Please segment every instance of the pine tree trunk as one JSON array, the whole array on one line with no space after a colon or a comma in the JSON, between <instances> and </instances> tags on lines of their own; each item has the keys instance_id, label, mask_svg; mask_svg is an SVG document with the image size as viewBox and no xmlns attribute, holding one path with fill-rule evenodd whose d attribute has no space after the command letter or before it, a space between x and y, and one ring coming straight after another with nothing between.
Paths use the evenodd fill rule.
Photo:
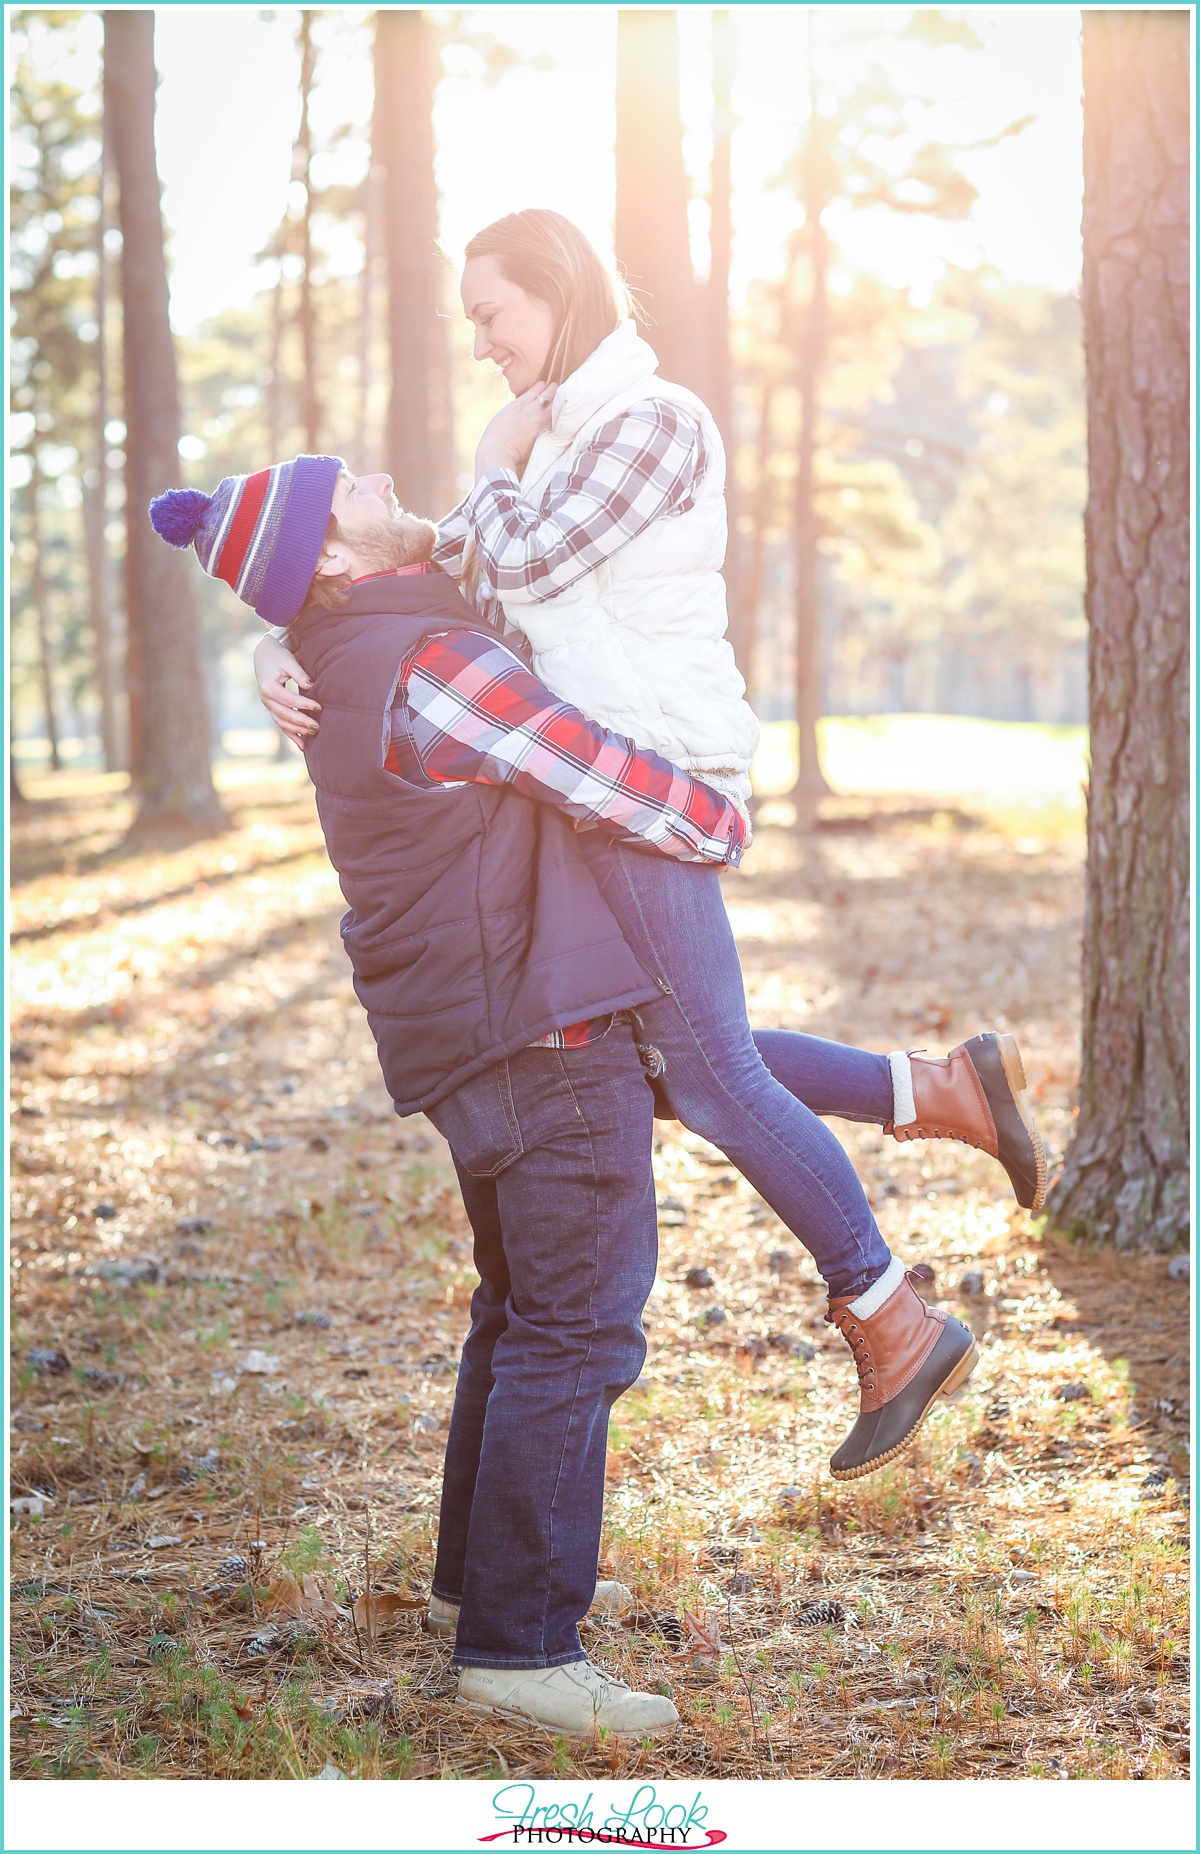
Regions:
<instances>
[{"instance_id":1,"label":"pine tree trunk","mask_svg":"<svg viewBox=\"0 0 1200 1854\"><path fill-rule=\"evenodd\" d=\"M116 727L116 712L109 597L109 557L105 533L107 472L101 467L99 483L84 483L82 505L85 550L88 566L89 619L92 638L96 688L99 699L101 748L106 771L115 771L121 766Z\"/></svg>"},{"instance_id":2,"label":"pine tree trunk","mask_svg":"<svg viewBox=\"0 0 1200 1854\"><path fill-rule=\"evenodd\" d=\"M799 827L806 828L814 821L816 800L829 790L820 762L816 728L821 713L819 580L818 575L819 533L815 500L815 454L820 382L826 354L828 313L827 289L828 239L821 219L828 202L827 181L829 166L821 140L813 50L812 16L809 12L810 103L803 163L803 197L810 281L808 310L800 337L797 372L800 401L800 427L797 450L794 515L795 703L798 737L798 776L793 790Z\"/></svg>"},{"instance_id":3,"label":"pine tree trunk","mask_svg":"<svg viewBox=\"0 0 1200 1854\"><path fill-rule=\"evenodd\" d=\"M159 185L154 150L155 69L151 10L105 11L105 107L119 183L122 265L124 383L126 436L127 594L131 712L131 759L140 800L138 824L174 818L193 826L219 826L224 816L211 781L209 720L191 578L195 564L157 538L146 515L150 499L178 482L179 399L174 346L170 326Z\"/></svg>"},{"instance_id":4,"label":"pine tree trunk","mask_svg":"<svg viewBox=\"0 0 1200 1854\"><path fill-rule=\"evenodd\" d=\"M89 616L93 640L96 683L100 707L100 735L106 771L115 771L122 765L118 732L111 615L111 563L107 545L108 477L106 426L109 418L107 349L108 305L108 260L104 242L107 225L107 136L103 133L98 183L96 313L96 391L94 415L95 481L84 485L83 506L85 549L88 564Z\"/></svg>"},{"instance_id":5,"label":"pine tree trunk","mask_svg":"<svg viewBox=\"0 0 1200 1854\"><path fill-rule=\"evenodd\" d=\"M821 711L820 621L818 575L819 537L815 499L815 429L818 410L817 389L826 331L826 245L823 227L814 226L811 273L812 293L803 334L798 373L800 392L800 431L798 436L793 538L795 567L794 603L795 617L795 704L798 733L798 773L794 795L812 799L830 790L821 769L816 730Z\"/></svg>"},{"instance_id":6,"label":"pine tree trunk","mask_svg":"<svg viewBox=\"0 0 1200 1854\"><path fill-rule=\"evenodd\" d=\"M357 379L358 398L357 423L363 461L369 467L374 451L371 423L371 360L374 330L374 296L377 207L379 191L372 166L363 181L361 191L361 206L363 237L363 267L360 283L360 302L358 336Z\"/></svg>"},{"instance_id":7,"label":"pine tree trunk","mask_svg":"<svg viewBox=\"0 0 1200 1854\"><path fill-rule=\"evenodd\" d=\"M754 490L748 500L749 536L741 551L740 602L740 632L743 669L752 706L755 701L757 689L757 655L760 611L763 592L767 535L771 522L772 485L770 476L772 423L776 389L774 380L768 376L763 382L759 404L756 440Z\"/></svg>"},{"instance_id":8,"label":"pine tree trunk","mask_svg":"<svg viewBox=\"0 0 1200 1854\"><path fill-rule=\"evenodd\" d=\"M376 13L375 38L376 101L373 123L373 160L383 174L382 229L388 292L388 328L392 382L387 418L385 467L392 473L397 498L406 508L427 516L443 513L453 502L453 431L441 261L437 250L438 220L433 114L439 64L434 29L427 13L412 9L384 9Z\"/></svg>"},{"instance_id":9,"label":"pine tree trunk","mask_svg":"<svg viewBox=\"0 0 1200 1854\"><path fill-rule=\"evenodd\" d=\"M61 770L61 762L53 677L52 649L49 632L48 596L44 566L44 545L41 526L40 497L42 479L35 451L31 451L31 476L28 490L32 555L30 591L38 644L39 677L51 770Z\"/></svg>"},{"instance_id":10,"label":"pine tree trunk","mask_svg":"<svg viewBox=\"0 0 1200 1854\"><path fill-rule=\"evenodd\" d=\"M700 299L691 262L688 222L689 187L683 161L677 26L674 10L622 10L618 14L616 112L616 182L615 245L617 261L650 316L647 338L657 354L663 377L703 393L707 388Z\"/></svg>"},{"instance_id":11,"label":"pine tree trunk","mask_svg":"<svg viewBox=\"0 0 1200 1854\"><path fill-rule=\"evenodd\" d=\"M284 422L283 344L286 314L284 295L285 289L282 254L276 258L276 274L271 293L271 305L269 365L270 380L267 395L267 450L269 459L273 462L280 460Z\"/></svg>"},{"instance_id":12,"label":"pine tree trunk","mask_svg":"<svg viewBox=\"0 0 1200 1854\"><path fill-rule=\"evenodd\" d=\"M1086 521L1091 752L1079 1122L1049 1208L1055 1225L1131 1248L1169 1249L1186 1236L1189 1222L1189 277L1189 22L1187 12L1084 12L1084 310L1089 432L1089 493Z\"/></svg>"},{"instance_id":13,"label":"pine tree trunk","mask_svg":"<svg viewBox=\"0 0 1200 1854\"><path fill-rule=\"evenodd\" d=\"M302 397L306 450L311 455L320 455L321 411L317 374L315 297L312 276L313 253L312 240L313 195L311 177L311 132L309 116L316 53L311 38L312 11L306 10L301 13L300 39L301 59L301 121L293 161L294 178L300 180L304 189L304 203L301 221L301 271L298 314L303 368Z\"/></svg>"},{"instance_id":14,"label":"pine tree trunk","mask_svg":"<svg viewBox=\"0 0 1200 1854\"><path fill-rule=\"evenodd\" d=\"M744 551L739 527L742 502L736 467L736 441L729 296L732 247L731 154L733 119L732 92L736 58L737 32L727 8L712 15L713 123L713 151L710 196L710 271L708 289L708 335L709 339L707 401L723 437L727 460L726 493L728 540L724 572L729 608L729 636L741 674L749 687L752 672L753 626L748 620L744 595Z\"/></svg>"}]
</instances>

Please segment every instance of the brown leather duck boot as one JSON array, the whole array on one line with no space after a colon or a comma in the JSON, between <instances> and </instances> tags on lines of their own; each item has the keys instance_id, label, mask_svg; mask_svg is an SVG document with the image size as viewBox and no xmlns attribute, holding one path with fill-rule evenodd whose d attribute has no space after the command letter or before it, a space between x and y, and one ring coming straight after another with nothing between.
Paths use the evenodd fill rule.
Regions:
<instances>
[{"instance_id":1,"label":"brown leather duck boot","mask_svg":"<svg viewBox=\"0 0 1200 1854\"><path fill-rule=\"evenodd\" d=\"M895 1459L908 1448L937 1397L952 1395L963 1386L979 1360L972 1332L956 1319L924 1303L896 1257L884 1276L860 1297L830 1298L825 1320L840 1330L854 1354L860 1385L860 1413L849 1436L832 1457L831 1470L835 1480L856 1480Z\"/></svg>"},{"instance_id":2,"label":"brown leather duck boot","mask_svg":"<svg viewBox=\"0 0 1200 1854\"><path fill-rule=\"evenodd\" d=\"M1047 1168L1045 1149L1022 1093L1028 1084L1018 1046L1012 1034L985 1033L975 1036L940 1059L895 1052L889 1055L894 1091L894 1119L883 1128L898 1140L950 1138L986 1151L1005 1167L1019 1204L1030 1212L1040 1210L1046 1194Z\"/></svg>"}]
</instances>

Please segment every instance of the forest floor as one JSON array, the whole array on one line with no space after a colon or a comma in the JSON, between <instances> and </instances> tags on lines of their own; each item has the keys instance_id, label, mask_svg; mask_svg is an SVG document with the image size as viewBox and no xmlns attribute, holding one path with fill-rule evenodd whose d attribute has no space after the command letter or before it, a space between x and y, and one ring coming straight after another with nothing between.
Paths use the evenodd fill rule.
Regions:
<instances>
[{"instance_id":1,"label":"forest floor","mask_svg":"<svg viewBox=\"0 0 1200 1854\"><path fill-rule=\"evenodd\" d=\"M892 1246L933 1274L926 1294L974 1327L983 1358L961 1401L937 1409L911 1458L857 1484L833 1484L825 1463L854 1415L849 1355L827 1328L813 1264L718 1153L670 1122L655 1142L663 1244L644 1375L614 1411L602 1573L632 1587L636 1610L586 1625L588 1651L633 1682L673 1693L683 1727L657 1743L565 1741L456 1708L449 1650L419 1630L432 1561L442 1449L474 1273L447 1148L428 1123L393 1116L337 937L340 897L320 843L311 797L294 764L227 771L230 829L218 838L136 847L121 779L78 773L38 781L13 818L12 967L12 1745L16 1776L273 1778L494 1777L1172 1778L1188 1774L1188 1290L1163 1257L1117 1256L1054 1239L1014 1206L1004 1175L986 1156L954 1144L898 1145L875 1130L837 1122ZM752 1018L872 1046L945 1049L983 1026L1017 1030L1051 1158L1062 1156L1072 1125L1083 838L1079 807L888 794L830 801L817 834L799 841L768 804L754 848L725 889L744 959Z\"/></svg>"}]
</instances>

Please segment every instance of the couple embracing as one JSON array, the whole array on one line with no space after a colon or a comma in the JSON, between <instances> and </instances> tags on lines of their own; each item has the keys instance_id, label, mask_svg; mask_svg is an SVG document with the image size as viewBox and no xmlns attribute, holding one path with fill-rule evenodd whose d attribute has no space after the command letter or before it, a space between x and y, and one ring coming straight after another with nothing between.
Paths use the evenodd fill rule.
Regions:
<instances>
[{"instance_id":1,"label":"couple embracing","mask_svg":"<svg viewBox=\"0 0 1200 1854\"><path fill-rule=\"evenodd\" d=\"M398 1114L425 1113L448 1139L473 1232L477 1286L453 1400L428 1627L453 1639L461 1703L568 1733L660 1734L678 1723L669 1698L631 1690L585 1657L577 1629L596 1592L609 1409L643 1367L642 1310L654 1280L657 1231L651 1157L654 1112L671 1115L722 1150L813 1256L858 1372L859 1415L830 1463L835 1478L855 1479L902 1455L935 1400L964 1384L978 1357L968 1329L923 1302L881 1236L851 1163L821 1115L876 1123L895 1138L953 1138L987 1150L1006 1167L1019 1204L1040 1207L1046 1167L1013 1037L984 1032L941 1059L868 1052L784 1030L752 1031L719 879L748 843L749 768L759 733L726 637L724 455L713 417L695 395L660 378L625 291L574 225L551 211L525 211L490 225L468 245L461 289L478 359L499 363L514 397L482 434L471 493L437 525L398 506L387 474L353 474L339 458L305 456L220 483L212 497L172 490L151 505L153 524L277 628L255 651L264 704L305 753L327 847L348 904L341 932Z\"/></svg>"}]
</instances>

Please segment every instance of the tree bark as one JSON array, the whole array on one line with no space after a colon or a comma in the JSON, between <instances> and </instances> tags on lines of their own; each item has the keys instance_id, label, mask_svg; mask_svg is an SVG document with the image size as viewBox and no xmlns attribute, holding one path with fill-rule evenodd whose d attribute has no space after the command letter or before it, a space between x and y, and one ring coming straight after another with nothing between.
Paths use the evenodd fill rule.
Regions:
<instances>
[{"instance_id":1,"label":"tree bark","mask_svg":"<svg viewBox=\"0 0 1200 1854\"><path fill-rule=\"evenodd\" d=\"M1189 277L1189 32L1186 12L1084 12L1084 314L1089 432L1089 489L1086 523L1091 761L1083 980L1082 1073L1078 1127L1049 1206L1054 1225L1130 1248L1169 1249L1185 1237L1189 1222Z\"/></svg>"},{"instance_id":2,"label":"tree bark","mask_svg":"<svg viewBox=\"0 0 1200 1854\"><path fill-rule=\"evenodd\" d=\"M316 52L311 39L312 11L304 10L301 15L300 38L301 60L301 122L294 153L293 177L303 183L304 202L301 220L301 271L298 313L303 368L302 399L306 447L309 454L320 455L321 410L317 374L315 301L312 276L312 224L313 198L311 176L311 131L309 115Z\"/></svg>"},{"instance_id":3,"label":"tree bark","mask_svg":"<svg viewBox=\"0 0 1200 1854\"><path fill-rule=\"evenodd\" d=\"M51 769L56 772L61 769L61 761L53 678L52 650L49 633L48 595L45 576L43 542L40 514L40 495L42 480L35 449L30 451L31 475L29 486L30 530L32 553L30 588L38 645L39 676Z\"/></svg>"},{"instance_id":4,"label":"tree bark","mask_svg":"<svg viewBox=\"0 0 1200 1854\"><path fill-rule=\"evenodd\" d=\"M107 425L109 414L107 350L108 306L108 259L104 241L107 228L107 184L108 154L106 129L102 129L96 237L96 390L94 415L95 483L85 482L83 494L84 535L88 570L90 628L92 632L97 691L99 696L101 742L106 771L116 771L121 764L113 657L111 613L111 566L106 533L108 502Z\"/></svg>"},{"instance_id":5,"label":"tree bark","mask_svg":"<svg viewBox=\"0 0 1200 1854\"><path fill-rule=\"evenodd\" d=\"M357 371L358 405L357 424L364 462L369 463L374 451L370 419L371 401L370 388L372 347L374 331L374 293L377 228L378 188L373 161L360 189L363 235L363 268L360 283L360 300Z\"/></svg>"},{"instance_id":6,"label":"tree bark","mask_svg":"<svg viewBox=\"0 0 1200 1854\"><path fill-rule=\"evenodd\" d=\"M819 541L814 476L819 385L826 352L828 317L827 284L828 240L821 216L829 202L829 172L819 115L813 44L812 14L810 10L808 40L810 88L808 125L802 164L802 185L810 279L809 303L797 355L797 381L800 398L800 428L797 447L794 516L795 704L798 735L798 776L792 792L797 804L797 823L802 827L811 823L816 799L830 790L821 768L816 729L821 710L818 566Z\"/></svg>"},{"instance_id":7,"label":"tree bark","mask_svg":"<svg viewBox=\"0 0 1200 1854\"><path fill-rule=\"evenodd\" d=\"M392 379L386 431L386 466L392 475L398 501L408 509L424 514L443 514L454 500L453 442L448 345L442 312L443 272L437 247L438 215L433 117L438 71L435 31L426 12L410 9L381 9L375 16L376 97L373 124L373 164L381 171L383 236L388 293L388 330Z\"/></svg>"},{"instance_id":8,"label":"tree bark","mask_svg":"<svg viewBox=\"0 0 1200 1854\"><path fill-rule=\"evenodd\" d=\"M194 565L156 536L145 513L152 498L178 481L179 401L175 352L171 333L159 186L154 147L155 69L151 10L105 11L105 106L118 178L123 252L122 270L127 532L126 569L131 711L131 757L141 825L172 818L193 826L218 826L224 819L211 779L209 718L191 578Z\"/></svg>"},{"instance_id":9,"label":"tree bark","mask_svg":"<svg viewBox=\"0 0 1200 1854\"><path fill-rule=\"evenodd\" d=\"M275 258L276 272L271 291L269 367L270 378L266 403L267 455L272 462L280 460L285 423L285 381L283 375L284 341L286 314L283 245Z\"/></svg>"},{"instance_id":10,"label":"tree bark","mask_svg":"<svg viewBox=\"0 0 1200 1854\"><path fill-rule=\"evenodd\" d=\"M744 651L751 670L755 669L768 533L774 512L771 473L775 405L781 383L773 366L763 372L757 415L753 493L748 500L749 534L742 554L743 570L741 595ZM796 275L800 254L800 234L794 234L789 243L785 272L778 285L777 329L779 345L786 355L794 341L793 305L796 291ZM757 682L748 679L752 703Z\"/></svg>"},{"instance_id":11,"label":"tree bark","mask_svg":"<svg viewBox=\"0 0 1200 1854\"><path fill-rule=\"evenodd\" d=\"M92 636L96 686L99 699L101 747L106 771L119 769L121 757L118 744L109 598L109 557L106 537L107 471L101 466L98 483L84 482L82 508L85 545L88 568L89 619Z\"/></svg>"},{"instance_id":12,"label":"tree bark","mask_svg":"<svg viewBox=\"0 0 1200 1854\"><path fill-rule=\"evenodd\" d=\"M742 672L746 680L751 704L755 701L757 687L756 666L759 622L765 564L767 533L771 520L772 487L770 477L772 419L776 390L774 381L768 377L763 382L759 404L755 450L754 490L748 500L749 534L741 552L741 571L739 588L741 660Z\"/></svg>"},{"instance_id":13,"label":"tree bark","mask_svg":"<svg viewBox=\"0 0 1200 1854\"><path fill-rule=\"evenodd\" d=\"M707 401L723 437L728 452L733 446L733 376L730 336L729 293L732 249L731 154L733 119L732 91L736 59L736 29L726 8L712 14L713 148L710 190L710 264L707 307L708 357Z\"/></svg>"},{"instance_id":14,"label":"tree bark","mask_svg":"<svg viewBox=\"0 0 1200 1854\"><path fill-rule=\"evenodd\" d=\"M740 523L742 500L736 465L737 446L730 316L730 278L732 247L731 154L733 119L732 92L736 60L737 34L728 9L717 10L712 14L713 150L710 195L710 270L707 296L708 368L707 399L726 448L726 499L728 540L724 572L729 610L729 635L739 669L749 688L753 667L753 625L746 610L744 560Z\"/></svg>"},{"instance_id":15,"label":"tree bark","mask_svg":"<svg viewBox=\"0 0 1200 1854\"><path fill-rule=\"evenodd\" d=\"M702 393L706 391L702 306L692 267L688 223L689 188L683 160L676 17L674 10L622 10L618 14L616 109L616 185L615 244L617 260L650 316L648 339L658 356L663 377Z\"/></svg>"}]
</instances>

